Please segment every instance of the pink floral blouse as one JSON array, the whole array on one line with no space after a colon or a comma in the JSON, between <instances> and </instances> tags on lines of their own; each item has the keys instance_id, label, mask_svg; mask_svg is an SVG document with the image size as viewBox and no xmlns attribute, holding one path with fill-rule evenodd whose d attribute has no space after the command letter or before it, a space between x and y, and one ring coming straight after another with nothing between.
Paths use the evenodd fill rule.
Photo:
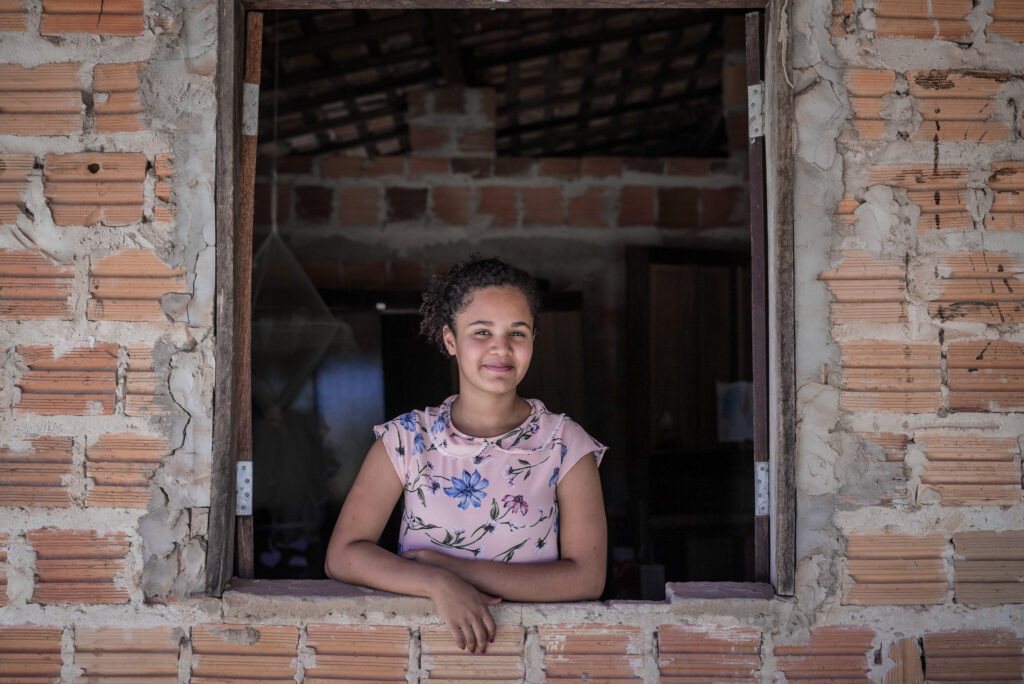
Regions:
<instances>
[{"instance_id":1,"label":"pink floral blouse","mask_svg":"<svg viewBox=\"0 0 1024 684\"><path fill-rule=\"evenodd\" d=\"M551 414L539 400L530 399L531 413L524 423L508 433L494 438L471 437L460 432L451 424L450 411L456 395L445 400L441 406L412 411L374 428L404 485L404 512L398 551L430 547L453 556L508 562L530 562L558 560L558 508L555 494L558 482L580 459L591 453L599 465L606 448L563 414Z\"/></svg>"}]
</instances>

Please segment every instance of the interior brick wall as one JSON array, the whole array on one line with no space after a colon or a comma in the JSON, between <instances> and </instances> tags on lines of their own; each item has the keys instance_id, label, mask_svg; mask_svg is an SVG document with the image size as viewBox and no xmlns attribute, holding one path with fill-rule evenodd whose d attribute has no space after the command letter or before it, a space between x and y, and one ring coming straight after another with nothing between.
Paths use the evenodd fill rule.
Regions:
<instances>
[{"instance_id":1,"label":"interior brick wall","mask_svg":"<svg viewBox=\"0 0 1024 684\"><path fill-rule=\"evenodd\" d=\"M213 355L215 50L217 4L193 0L0 0L0 569L0 679L62 682L112 678L174 682L239 680L513 680L772 681L776 679L887 682L1018 680L1024 675L1024 526L1021 481L1024 387L1022 120L1024 16L1014 0L791 1L790 74L796 94L794 193L797 295L797 594L791 599L710 599L726 588L706 587L650 604L501 606L495 611L501 628L487 656L457 652L424 601L363 596L344 610L325 610L323 594L271 601L272 611L255 610L250 594L218 599L201 596L210 493L212 391ZM438 253L384 256L359 242L366 236L408 231L528 237L554 230L685 238L734 225L735 175L704 160L495 159L482 124L462 134L430 123L434 113L487 117L486 97L461 110L449 92L416 109L417 154L372 160L335 157L281 163L279 221L335 231L335 243L355 247L359 259L315 266L316 242L297 231L291 241L319 282L414 288L442 258ZM738 79L733 81L732 144L743 138Z\"/></svg>"}]
</instances>

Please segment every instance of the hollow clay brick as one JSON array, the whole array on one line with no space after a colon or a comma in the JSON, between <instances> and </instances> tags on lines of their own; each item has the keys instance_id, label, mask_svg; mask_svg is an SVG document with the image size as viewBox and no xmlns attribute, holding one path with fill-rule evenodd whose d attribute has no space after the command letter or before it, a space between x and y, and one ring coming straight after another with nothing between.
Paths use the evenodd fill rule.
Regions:
<instances>
[{"instance_id":1,"label":"hollow clay brick","mask_svg":"<svg viewBox=\"0 0 1024 684\"><path fill-rule=\"evenodd\" d=\"M427 196L428 192L426 188L389 187L385 189L387 208L387 222L419 221L423 217L427 208Z\"/></svg>"},{"instance_id":2,"label":"hollow clay brick","mask_svg":"<svg viewBox=\"0 0 1024 684\"><path fill-rule=\"evenodd\" d=\"M94 71L94 89L96 93L106 95L105 101L97 101L94 107L95 117L95 130L102 133L131 132L144 130L145 126L140 116L143 110L141 103L138 98L138 90L140 86L138 75L145 65L141 62L97 65Z\"/></svg>"},{"instance_id":3,"label":"hollow clay brick","mask_svg":"<svg viewBox=\"0 0 1024 684\"><path fill-rule=\"evenodd\" d=\"M57 627L30 625L6 625L0 628L0 679L11 681L59 681L62 667L61 646L61 629Z\"/></svg>"},{"instance_id":4,"label":"hollow clay brick","mask_svg":"<svg viewBox=\"0 0 1024 684\"><path fill-rule=\"evenodd\" d=\"M70 505L70 496L62 481L71 473L72 453L72 442L70 437L35 436L17 440L18 446L14 448L7 446L0 448L0 506L43 507L66 507Z\"/></svg>"},{"instance_id":5,"label":"hollow clay brick","mask_svg":"<svg viewBox=\"0 0 1024 684\"><path fill-rule=\"evenodd\" d=\"M171 626L151 627L114 627L106 626L101 628L79 627L75 629L75 666L83 669L85 678L122 677L132 677L151 682L176 682L179 645L179 638Z\"/></svg>"},{"instance_id":6,"label":"hollow clay brick","mask_svg":"<svg viewBox=\"0 0 1024 684\"><path fill-rule=\"evenodd\" d=\"M160 306L160 299L167 294L187 292L184 269L168 267L152 250L141 249L124 250L94 261L91 266L89 291L92 298L89 303L89 320L139 320L162 321L167 319Z\"/></svg>"},{"instance_id":7,"label":"hollow clay brick","mask_svg":"<svg viewBox=\"0 0 1024 684\"><path fill-rule=\"evenodd\" d=\"M972 36L972 30L970 24L964 20L904 18L878 17L876 21L876 35L880 37L911 38L930 40L963 41L969 40Z\"/></svg>"},{"instance_id":8,"label":"hollow clay brick","mask_svg":"<svg viewBox=\"0 0 1024 684\"><path fill-rule=\"evenodd\" d=\"M359 177L362 172L363 162L362 158L339 155L328 157L320 160L319 173L321 177L326 178Z\"/></svg>"},{"instance_id":9,"label":"hollow clay brick","mask_svg":"<svg viewBox=\"0 0 1024 684\"><path fill-rule=\"evenodd\" d=\"M29 250L0 250L0 318L20 320L34 320L50 318L69 319L71 315L69 299L73 280L73 271L67 266L54 263L38 252ZM0 183L0 190L4 184Z\"/></svg>"},{"instance_id":10,"label":"hollow clay brick","mask_svg":"<svg viewBox=\"0 0 1024 684\"><path fill-rule=\"evenodd\" d=\"M56 415L62 414L79 415L97 413L108 414L113 413L117 360L117 345L112 343L97 343L92 347L73 349L57 359L53 358L52 346L22 346L17 349L29 370L18 383L22 390L21 400L15 407L16 412Z\"/></svg>"},{"instance_id":11,"label":"hollow clay brick","mask_svg":"<svg viewBox=\"0 0 1024 684\"><path fill-rule=\"evenodd\" d=\"M193 652L198 658L198 664L193 668L192 681L208 681L213 678L222 679L244 679L249 678L270 681L294 681L297 654L298 634L296 627L286 626L266 626L226 625L199 625L192 629Z\"/></svg>"},{"instance_id":12,"label":"hollow clay brick","mask_svg":"<svg viewBox=\"0 0 1024 684\"><path fill-rule=\"evenodd\" d=\"M608 221L605 210L604 187L589 187L581 194L569 198L568 213L568 221L569 225L581 227L608 227Z\"/></svg>"},{"instance_id":13,"label":"hollow clay brick","mask_svg":"<svg viewBox=\"0 0 1024 684\"><path fill-rule=\"evenodd\" d=\"M918 129L910 134L910 140L914 141L935 142L1002 142L1011 139L1011 132L1009 128L1004 122L996 121L923 121Z\"/></svg>"},{"instance_id":14,"label":"hollow clay brick","mask_svg":"<svg viewBox=\"0 0 1024 684\"><path fill-rule=\"evenodd\" d=\"M561 225L565 224L565 215L562 203L562 189L559 185L550 187L526 187L521 189L521 195L524 209L523 224Z\"/></svg>"},{"instance_id":15,"label":"hollow clay brick","mask_svg":"<svg viewBox=\"0 0 1024 684\"><path fill-rule=\"evenodd\" d=\"M883 680L884 684L923 684L923 676L921 647L918 638L908 637L894 642L889 645L888 654L889 658L895 664L885 672Z\"/></svg>"},{"instance_id":16,"label":"hollow clay brick","mask_svg":"<svg viewBox=\"0 0 1024 684\"><path fill-rule=\"evenodd\" d=\"M343 226L374 226L379 225L380 221L379 217L380 189L376 187L344 187L338 189L339 197L339 223Z\"/></svg>"},{"instance_id":17,"label":"hollow clay brick","mask_svg":"<svg viewBox=\"0 0 1024 684\"><path fill-rule=\"evenodd\" d=\"M989 35L998 36L1011 41L1020 42L1024 42L1024 21L1009 21L996 19L987 26L987 31Z\"/></svg>"},{"instance_id":18,"label":"hollow clay brick","mask_svg":"<svg viewBox=\"0 0 1024 684\"><path fill-rule=\"evenodd\" d=\"M576 158L551 157L547 158L542 158L538 160L537 172L538 176L544 177L565 178L574 178L580 175L581 164L580 159Z\"/></svg>"},{"instance_id":19,"label":"hollow clay brick","mask_svg":"<svg viewBox=\"0 0 1024 684\"><path fill-rule=\"evenodd\" d=\"M0 533L0 607L7 605L7 545L9 541L9 535ZM0 652L3 652L4 646L3 639L5 635L3 630L0 628ZM0 665L0 677L4 671Z\"/></svg>"},{"instance_id":20,"label":"hollow clay brick","mask_svg":"<svg viewBox=\"0 0 1024 684\"><path fill-rule=\"evenodd\" d=\"M928 681L1012 681L1020 679L1024 672L1024 657L1020 654L1024 646L1024 641L1009 630L995 629L991 630L962 630L954 632L926 633L922 640Z\"/></svg>"},{"instance_id":21,"label":"hollow clay brick","mask_svg":"<svg viewBox=\"0 0 1024 684\"><path fill-rule=\"evenodd\" d=\"M119 35L124 36L141 35L144 28L142 0L42 0L43 9L41 31L41 35L56 35L64 33L89 33L103 35Z\"/></svg>"},{"instance_id":22,"label":"hollow clay brick","mask_svg":"<svg viewBox=\"0 0 1024 684\"><path fill-rule=\"evenodd\" d=\"M658 188L658 217L657 226L667 228L697 228L699 224L699 210L700 190L687 188Z\"/></svg>"},{"instance_id":23,"label":"hollow clay brick","mask_svg":"<svg viewBox=\"0 0 1024 684\"><path fill-rule=\"evenodd\" d=\"M621 189L619 196L619 211L618 224L623 227L646 226L654 226L656 222L656 188L649 186L626 186Z\"/></svg>"},{"instance_id":24,"label":"hollow clay brick","mask_svg":"<svg viewBox=\"0 0 1024 684\"><path fill-rule=\"evenodd\" d=\"M23 0L6 0L0 3L0 32L22 32L27 31L27 27L28 9Z\"/></svg>"},{"instance_id":25,"label":"hollow clay brick","mask_svg":"<svg viewBox=\"0 0 1024 684\"><path fill-rule=\"evenodd\" d=\"M870 183L886 185L912 190L959 189L966 188L967 180L965 167L961 166L941 164L936 165L928 164L915 164L911 163L898 166L879 166L871 169L870 178Z\"/></svg>"},{"instance_id":26,"label":"hollow clay brick","mask_svg":"<svg viewBox=\"0 0 1024 684\"><path fill-rule=\"evenodd\" d=\"M963 19L972 9L971 0L880 0L875 10L876 16L882 16L886 17Z\"/></svg>"},{"instance_id":27,"label":"hollow clay brick","mask_svg":"<svg viewBox=\"0 0 1024 684\"><path fill-rule=\"evenodd\" d=\"M68 603L111 604L128 603L129 594L115 585L114 578L121 570L128 551L128 538L123 532L100 532L92 530L32 530L25 535L36 554L36 581L32 601L41 603L60 604Z\"/></svg>"},{"instance_id":28,"label":"hollow clay brick","mask_svg":"<svg viewBox=\"0 0 1024 684\"><path fill-rule=\"evenodd\" d=\"M866 97L876 97L895 92L895 72L891 70L884 70L852 68L844 71L844 82L851 95Z\"/></svg>"},{"instance_id":29,"label":"hollow clay brick","mask_svg":"<svg viewBox=\"0 0 1024 684\"><path fill-rule=\"evenodd\" d=\"M581 160L580 175L584 177L596 177L601 178L616 177L621 175L624 167L622 158L618 157L583 157Z\"/></svg>"},{"instance_id":30,"label":"hollow clay brick","mask_svg":"<svg viewBox=\"0 0 1024 684\"><path fill-rule=\"evenodd\" d=\"M907 72L910 96L922 99L937 98L980 99L992 97L1012 78L1011 74L1003 72L975 70L961 72L945 70L912 70Z\"/></svg>"},{"instance_id":31,"label":"hollow clay brick","mask_svg":"<svg viewBox=\"0 0 1024 684\"><path fill-rule=\"evenodd\" d=\"M409 157L407 160L407 174L409 178L420 178L426 175L445 175L449 173L449 159L444 157Z\"/></svg>"}]
</instances>

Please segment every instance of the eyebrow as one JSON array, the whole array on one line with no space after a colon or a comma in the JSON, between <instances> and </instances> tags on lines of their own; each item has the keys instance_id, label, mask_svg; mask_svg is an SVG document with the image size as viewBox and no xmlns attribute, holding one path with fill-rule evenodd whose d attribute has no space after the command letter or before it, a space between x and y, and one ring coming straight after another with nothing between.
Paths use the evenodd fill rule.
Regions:
<instances>
[{"instance_id":1,"label":"eyebrow","mask_svg":"<svg viewBox=\"0 0 1024 684\"><path fill-rule=\"evenodd\" d=\"M468 326L478 325L493 326L495 325L493 321L481 320L470 322ZM511 324L511 327L523 327L530 328L529 324L523 321L519 321Z\"/></svg>"}]
</instances>

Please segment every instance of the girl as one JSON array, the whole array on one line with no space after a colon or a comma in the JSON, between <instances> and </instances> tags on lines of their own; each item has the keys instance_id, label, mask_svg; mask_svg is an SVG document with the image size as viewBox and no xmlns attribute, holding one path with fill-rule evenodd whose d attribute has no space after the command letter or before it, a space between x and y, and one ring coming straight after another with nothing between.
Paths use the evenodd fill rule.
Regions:
<instances>
[{"instance_id":1,"label":"girl","mask_svg":"<svg viewBox=\"0 0 1024 684\"><path fill-rule=\"evenodd\" d=\"M399 593L430 597L460 648L483 652L494 636L495 624L488 608L505 598L516 601L553 601L595 599L602 593L605 578L606 524L597 467L606 449L569 418L548 412L539 400L519 398L517 391L531 360L540 300L532 280L525 272L495 259L472 259L434 277L423 299L421 332L458 361L460 392L437 407L410 412L375 428L375 439L340 513L327 550L325 569L330 578ZM398 556L376 543L399 496L405 496Z\"/></svg>"}]
</instances>

